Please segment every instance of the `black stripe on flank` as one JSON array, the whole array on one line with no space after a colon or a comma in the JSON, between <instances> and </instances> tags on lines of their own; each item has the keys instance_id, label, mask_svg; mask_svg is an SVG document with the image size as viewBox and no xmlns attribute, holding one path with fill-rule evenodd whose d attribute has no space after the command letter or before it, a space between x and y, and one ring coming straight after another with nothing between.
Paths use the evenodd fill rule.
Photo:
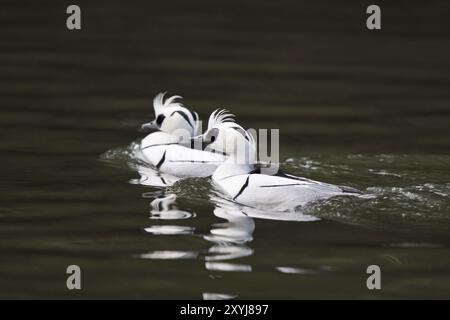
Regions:
<instances>
[{"instance_id":1,"label":"black stripe on flank","mask_svg":"<svg viewBox=\"0 0 450 320\"><path fill-rule=\"evenodd\" d=\"M269 187L279 187L290 186L301 185L303 184L293 183L292 184L288 184L274 185L270 185L258 186L262 188Z\"/></svg>"},{"instance_id":2,"label":"black stripe on flank","mask_svg":"<svg viewBox=\"0 0 450 320\"><path fill-rule=\"evenodd\" d=\"M165 150L164 153L162 157L156 166L157 170L158 169L161 167L165 160L166 152Z\"/></svg>"},{"instance_id":3,"label":"black stripe on flank","mask_svg":"<svg viewBox=\"0 0 450 320\"><path fill-rule=\"evenodd\" d=\"M304 181L308 181L306 182L312 181L306 178L300 177L299 177L288 174L285 173L280 170L273 176L277 176L286 178L295 180Z\"/></svg>"},{"instance_id":4,"label":"black stripe on flank","mask_svg":"<svg viewBox=\"0 0 450 320\"><path fill-rule=\"evenodd\" d=\"M221 154L225 156L228 156L228 154L224 152L220 151L217 150L212 148L208 148L208 150L204 149L206 150L203 150L208 152Z\"/></svg>"},{"instance_id":5,"label":"black stripe on flank","mask_svg":"<svg viewBox=\"0 0 450 320\"><path fill-rule=\"evenodd\" d=\"M248 186L249 182L250 175L248 175L246 180L245 182L239 191L236 196L233 197L233 200L237 200L235 199L240 196L246 188Z\"/></svg>"},{"instance_id":6,"label":"black stripe on flank","mask_svg":"<svg viewBox=\"0 0 450 320\"><path fill-rule=\"evenodd\" d=\"M148 145L142 148L141 146L141 150L143 150L151 147L160 146L176 145L179 143L166 143L164 144L158 144Z\"/></svg>"},{"instance_id":7,"label":"black stripe on flank","mask_svg":"<svg viewBox=\"0 0 450 320\"><path fill-rule=\"evenodd\" d=\"M175 111L170 115L172 116L176 113L180 114L192 128L193 130L194 128L194 127L192 123L190 122L188 117L186 113L182 111L181 111L177 110L179 111Z\"/></svg>"},{"instance_id":8,"label":"black stripe on flank","mask_svg":"<svg viewBox=\"0 0 450 320\"><path fill-rule=\"evenodd\" d=\"M173 162L188 163L221 163L224 161L215 161L199 160L169 160L169 162Z\"/></svg>"}]
</instances>

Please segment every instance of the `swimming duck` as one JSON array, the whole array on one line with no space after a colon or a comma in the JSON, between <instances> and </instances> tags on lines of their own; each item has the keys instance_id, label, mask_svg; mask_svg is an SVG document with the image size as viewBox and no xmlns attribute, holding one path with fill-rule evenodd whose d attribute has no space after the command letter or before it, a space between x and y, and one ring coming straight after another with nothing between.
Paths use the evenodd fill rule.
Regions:
<instances>
[{"instance_id":1,"label":"swimming duck","mask_svg":"<svg viewBox=\"0 0 450 320\"><path fill-rule=\"evenodd\" d=\"M194 136L201 133L200 123L198 114L185 107L178 101L181 97L177 95L164 99L165 93L159 93L154 99L153 103L155 114L155 120L142 125L142 129L146 130L150 129L159 130L146 136L141 142L138 148L143 155L142 160L151 164L160 171L178 177L203 177L210 176L215 170L219 164L223 162L226 158L225 154L205 151L191 148L190 142L186 145L186 138Z\"/></svg>"},{"instance_id":2,"label":"swimming duck","mask_svg":"<svg viewBox=\"0 0 450 320\"><path fill-rule=\"evenodd\" d=\"M227 159L217 167L212 176L213 183L230 198L237 203L256 208L284 211L298 207L317 200L343 195L357 195L362 193L354 188L329 184L279 172L273 175L261 173L261 169L256 160L256 142L253 136L241 126L235 122L234 115L225 110L216 110L211 115L208 122L208 128L204 134L192 138L193 140L202 139L204 143L209 143L208 148L228 155Z\"/></svg>"}]
</instances>

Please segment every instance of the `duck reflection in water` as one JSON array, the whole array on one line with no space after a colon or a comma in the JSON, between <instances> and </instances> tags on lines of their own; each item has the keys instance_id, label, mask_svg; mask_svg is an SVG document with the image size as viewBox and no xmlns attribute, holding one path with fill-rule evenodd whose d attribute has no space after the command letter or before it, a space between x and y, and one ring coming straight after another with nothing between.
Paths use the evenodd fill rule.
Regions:
<instances>
[{"instance_id":1,"label":"duck reflection in water","mask_svg":"<svg viewBox=\"0 0 450 320\"><path fill-rule=\"evenodd\" d=\"M132 145L131 149L133 150L134 154L130 156L132 160L128 161L128 165L132 170L137 172L140 176L140 178L131 180L130 183L142 185L146 186L159 187L169 187L181 179L181 178L165 173L156 170L146 163L139 158L134 150L135 149Z\"/></svg>"},{"instance_id":2,"label":"duck reflection in water","mask_svg":"<svg viewBox=\"0 0 450 320\"><path fill-rule=\"evenodd\" d=\"M259 218L290 221L315 221L319 218L295 212L269 212L247 207L242 207L221 197L215 193L210 193L210 200L215 206L213 212L216 217L226 220L226 222L216 223L212 225L208 234L195 233L195 227L175 225L155 225L143 229L148 233L155 235L186 235L199 236L213 244L208 249L197 251L154 251L139 255L141 259L205 259L205 269L212 271L241 272L252 272L252 266L248 264L239 264L230 262L230 260L251 256L255 251L248 245L253 239L253 233L255 229L255 223L254 218ZM152 200L151 205L150 219L165 220L169 221L194 218L196 213L178 209L176 205L176 194L168 194Z\"/></svg>"}]
</instances>

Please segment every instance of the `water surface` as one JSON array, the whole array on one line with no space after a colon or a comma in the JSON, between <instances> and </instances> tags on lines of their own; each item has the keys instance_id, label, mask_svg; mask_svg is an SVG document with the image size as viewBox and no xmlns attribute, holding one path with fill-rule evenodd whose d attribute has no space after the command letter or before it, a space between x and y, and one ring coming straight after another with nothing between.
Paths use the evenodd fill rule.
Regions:
<instances>
[{"instance_id":1,"label":"water surface","mask_svg":"<svg viewBox=\"0 0 450 320\"><path fill-rule=\"evenodd\" d=\"M343 8L330 1L261 2L255 1L213 3L202 1L137 2L130 6L118 1L79 1L83 14L83 29L77 33L65 30L65 4L58 1L12 1L2 4L0 15L0 124L1 175L0 226L0 298L183 298L204 299L223 298L450 298L450 154L450 50L449 2L439 1L432 6L424 3L383 3L383 32L369 33L364 27L365 1L353 1ZM358 188L373 196L365 199L338 198L309 206L306 211L280 215L254 212L248 217L216 198L208 179L181 180L167 189L138 184L140 177L123 151L142 136L136 129L152 116L151 100L156 93L167 90L180 95L204 118L217 106L230 108L246 128L280 128L282 168L292 174ZM66 266L77 263L82 269L82 290L77 292L66 290ZM382 268L382 291L366 290L366 268L373 263ZM150 206L156 197L177 197L167 209Z\"/></svg>"}]
</instances>

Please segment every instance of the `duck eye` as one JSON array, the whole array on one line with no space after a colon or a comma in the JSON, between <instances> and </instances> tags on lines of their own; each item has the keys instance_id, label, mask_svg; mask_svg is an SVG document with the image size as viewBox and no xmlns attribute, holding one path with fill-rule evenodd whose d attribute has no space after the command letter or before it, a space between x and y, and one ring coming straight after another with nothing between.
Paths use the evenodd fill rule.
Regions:
<instances>
[{"instance_id":1,"label":"duck eye","mask_svg":"<svg viewBox=\"0 0 450 320\"><path fill-rule=\"evenodd\" d=\"M163 114L161 114L157 117L156 122L156 124L159 126L161 126L162 122L164 121L165 117Z\"/></svg>"},{"instance_id":2,"label":"duck eye","mask_svg":"<svg viewBox=\"0 0 450 320\"><path fill-rule=\"evenodd\" d=\"M214 142L217 138L219 134L219 130L217 128L213 128L208 134L210 143Z\"/></svg>"}]
</instances>

